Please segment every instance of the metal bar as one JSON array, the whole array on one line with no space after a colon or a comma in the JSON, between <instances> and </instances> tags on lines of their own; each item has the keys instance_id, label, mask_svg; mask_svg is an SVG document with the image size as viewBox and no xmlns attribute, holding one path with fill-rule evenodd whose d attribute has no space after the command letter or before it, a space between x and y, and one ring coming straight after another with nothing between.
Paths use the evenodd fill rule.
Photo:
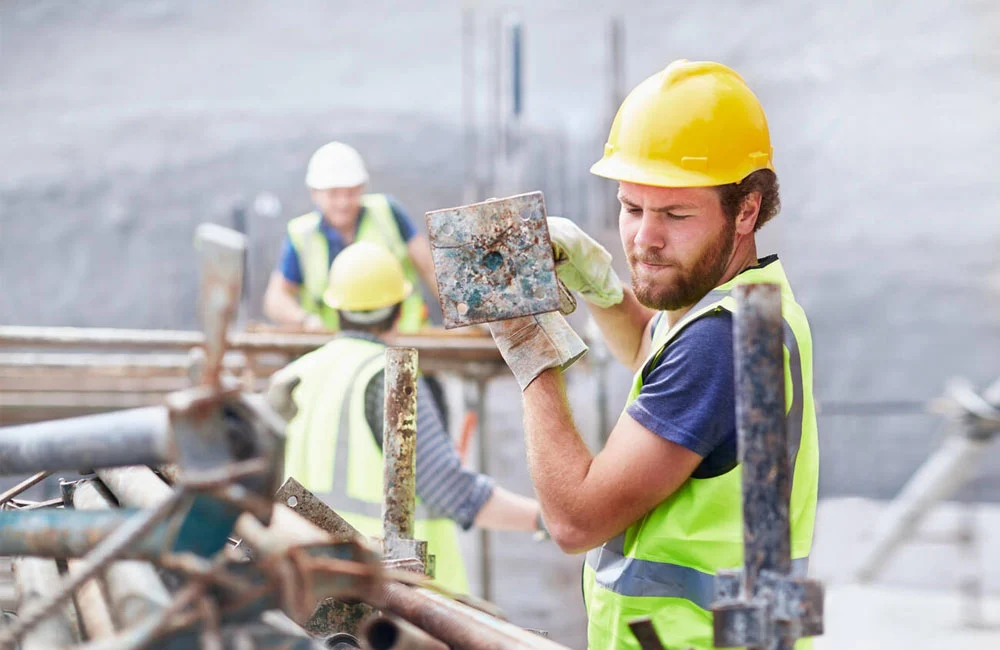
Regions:
<instances>
[{"instance_id":1,"label":"metal bar","mask_svg":"<svg viewBox=\"0 0 1000 650\"><path fill-rule=\"evenodd\" d=\"M29 557L22 557L14 561L14 570L22 608L29 603L39 601L50 595L60 580L58 569L54 560ZM66 611L62 609L53 611L36 625L34 629L21 638L20 650L45 650L70 645L77 641L72 625Z\"/></svg>"},{"instance_id":2,"label":"metal bar","mask_svg":"<svg viewBox=\"0 0 1000 650\"><path fill-rule=\"evenodd\" d=\"M478 427L478 442L477 449L479 472L489 475L489 435L486 408L487 382L482 378L477 378L474 383L474 406L477 417ZM487 601L493 601L492 552L491 548L492 532L485 528L481 528L479 532L480 542L480 576L481 582L480 589L481 597Z\"/></svg>"},{"instance_id":3,"label":"metal bar","mask_svg":"<svg viewBox=\"0 0 1000 650\"><path fill-rule=\"evenodd\" d=\"M274 496L276 502L285 504L300 516L330 534L334 542L358 540L364 536L318 497L293 478L289 477Z\"/></svg>"},{"instance_id":4,"label":"metal bar","mask_svg":"<svg viewBox=\"0 0 1000 650\"><path fill-rule=\"evenodd\" d=\"M562 645L440 595L423 589L408 587L398 583L389 583L383 589L383 603L373 603L383 611L387 611L403 618L450 646L467 650L566 650Z\"/></svg>"},{"instance_id":5,"label":"metal bar","mask_svg":"<svg viewBox=\"0 0 1000 650\"><path fill-rule=\"evenodd\" d=\"M411 623L397 617L381 616L369 619L362 632L362 637L372 650L448 650L448 646Z\"/></svg>"},{"instance_id":6,"label":"metal bar","mask_svg":"<svg viewBox=\"0 0 1000 650\"><path fill-rule=\"evenodd\" d=\"M76 591L74 599L86 636L91 640L99 640L113 637L115 632L114 624L112 620L109 606L96 579L90 579L83 583ZM71 576L80 572L80 560L68 560L68 571Z\"/></svg>"},{"instance_id":7,"label":"metal bar","mask_svg":"<svg viewBox=\"0 0 1000 650\"><path fill-rule=\"evenodd\" d=\"M41 482L46 478L52 474L46 470L35 474L0 494L0 506L1 506L20 494Z\"/></svg>"},{"instance_id":8,"label":"metal bar","mask_svg":"<svg viewBox=\"0 0 1000 650\"><path fill-rule=\"evenodd\" d=\"M171 597L153 566L146 562L131 560L122 560L111 563L105 570L105 581L114 619L122 628L154 614L171 603ZM94 481L83 481L77 484L73 492L73 504L76 509L85 511L92 510L110 510L112 506L97 488Z\"/></svg>"},{"instance_id":9,"label":"metal bar","mask_svg":"<svg viewBox=\"0 0 1000 650\"><path fill-rule=\"evenodd\" d=\"M172 460L173 448L169 415L165 407L149 407L124 411L0 428L0 475L20 474L44 471L52 471L139 464L163 464Z\"/></svg>"},{"instance_id":10,"label":"metal bar","mask_svg":"<svg viewBox=\"0 0 1000 650\"><path fill-rule=\"evenodd\" d=\"M384 459L384 498L382 510L384 556L388 559L402 559L397 541L401 539L410 540L414 538L415 508L417 393L418 358L416 349L389 347L385 353L385 387L383 453Z\"/></svg>"},{"instance_id":11,"label":"metal bar","mask_svg":"<svg viewBox=\"0 0 1000 650\"><path fill-rule=\"evenodd\" d=\"M792 475L787 449L785 414L783 339L780 287L773 284L739 285L734 291L737 309L734 315L734 338L737 427L742 478L745 558L744 563L744 593L755 599L762 591L757 578L763 570L788 576L791 571L789 511ZM788 633L789 622L776 620L765 644L759 647L769 650L791 650L795 641Z\"/></svg>"},{"instance_id":12,"label":"metal bar","mask_svg":"<svg viewBox=\"0 0 1000 650\"><path fill-rule=\"evenodd\" d=\"M0 512L0 555L8 556L29 555L58 559L81 558L129 522L138 512L134 510L117 510L105 512L86 512L69 509L35 509L31 510ZM166 526L161 524L152 528L151 532L125 549L124 557L154 559L165 550Z\"/></svg>"},{"instance_id":13,"label":"metal bar","mask_svg":"<svg viewBox=\"0 0 1000 650\"><path fill-rule=\"evenodd\" d=\"M666 650L663 645L652 621L650 617L646 616L628 621L628 625L639 644L642 650Z\"/></svg>"},{"instance_id":14,"label":"metal bar","mask_svg":"<svg viewBox=\"0 0 1000 650\"><path fill-rule=\"evenodd\" d=\"M205 338L205 354L200 381L204 385L217 386L227 345L227 329L237 312L241 293L247 244L245 236L236 231L213 224L203 224L198 227L195 240L201 264L200 292L198 309Z\"/></svg>"}]
</instances>

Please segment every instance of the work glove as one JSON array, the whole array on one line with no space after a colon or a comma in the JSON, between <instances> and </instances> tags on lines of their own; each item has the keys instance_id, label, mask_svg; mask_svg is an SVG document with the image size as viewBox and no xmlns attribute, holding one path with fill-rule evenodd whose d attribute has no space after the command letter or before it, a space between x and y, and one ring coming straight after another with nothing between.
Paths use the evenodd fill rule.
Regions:
<instances>
[{"instance_id":1,"label":"work glove","mask_svg":"<svg viewBox=\"0 0 1000 650\"><path fill-rule=\"evenodd\" d=\"M293 397L293 392L302 380L292 366L287 366L271 376L265 396L266 403L287 422L292 420L297 413L298 409Z\"/></svg>"},{"instance_id":2,"label":"work glove","mask_svg":"<svg viewBox=\"0 0 1000 650\"><path fill-rule=\"evenodd\" d=\"M568 219L559 217L548 217L547 222L555 260L558 277L568 289L579 292L585 301L599 307L606 308L620 303L623 299L623 288L620 280L612 267L612 256L606 249L588 235L573 222Z\"/></svg>"},{"instance_id":3,"label":"work glove","mask_svg":"<svg viewBox=\"0 0 1000 650\"><path fill-rule=\"evenodd\" d=\"M550 368L565 370L585 354L588 348L559 312L554 311L530 316L520 317L489 323L490 331L499 350L515 377L522 391L543 371Z\"/></svg>"}]
</instances>

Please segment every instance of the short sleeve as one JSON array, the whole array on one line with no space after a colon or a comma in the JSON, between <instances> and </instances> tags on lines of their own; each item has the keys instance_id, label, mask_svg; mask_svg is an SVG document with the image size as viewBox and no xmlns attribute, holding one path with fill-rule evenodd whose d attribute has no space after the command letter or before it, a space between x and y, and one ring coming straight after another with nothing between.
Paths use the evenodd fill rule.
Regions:
<instances>
[{"instance_id":1,"label":"short sleeve","mask_svg":"<svg viewBox=\"0 0 1000 650\"><path fill-rule=\"evenodd\" d=\"M627 408L628 415L657 435L682 446L704 458L735 441L735 387L732 342L732 316L727 312L721 311L695 320L670 343L654 367L644 369L646 375L640 394Z\"/></svg>"},{"instance_id":2,"label":"short sleeve","mask_svg":"<svg viewBox=\"0 0 1000 650\"><path fill-rule=\"evenodd\" d=\"M279 257L277 269L288 282L299 285L303 284L303 278L298 255L291 241L291 238L286 234Z\"/></svg>"}]
</instances>

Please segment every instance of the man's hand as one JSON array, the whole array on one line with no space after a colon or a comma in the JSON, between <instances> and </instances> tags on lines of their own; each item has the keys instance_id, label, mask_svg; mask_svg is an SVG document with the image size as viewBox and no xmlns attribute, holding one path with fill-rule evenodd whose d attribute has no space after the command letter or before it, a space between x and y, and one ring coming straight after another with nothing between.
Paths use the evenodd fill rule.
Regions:
<instances>
[{"instance_id":1,"label":"man's hand","mask_svg":"<svg viewBox=\"0 0 1000 650\"><path fill-rule=\"evenodd\" d=\"M499 350L513 373L522 391L543 371L550 368L566 369L586 353L587 347L559 312L548 312L489 323L490 330Z\"/></svg>"},{"instance_id":2,"label":"man's hand","mask_svg":"<svg viewBox=\"0 0 1000 650\"><path fill-rule=\"evenodd\" d=\"M297 413L298 409L293 397L293 392L302 380L291 366L287 366L271 376L265 395L266 402L278 414L287 421L291 421Z\"/></svg>"},{"instance_id":3,"label":"man's hand","mask_svg":"<svg viewBox=\"0 0 1000 650\"><path fill-rule=\"evenodd\" d=\"M573 222L565 218L557 217L548 217L547 222L556 264L557 275L568 289L579 292L585 301L602 308L607 308L620 303L623 298L623 288L620 280L611 265L612 257L608 251L583 231Z\"/></svg>"},{"instance_id":4,"label":"man's hand","mask_svg":"<svg viewBox=\"0 0 1000 650\"><path fill-rule=\"evenodd\" d=\"M322 332L328 329L320 316L316 314L306 313L301 322L301 327L303 331L310 332Z\"/></svg>"}]
</instances>

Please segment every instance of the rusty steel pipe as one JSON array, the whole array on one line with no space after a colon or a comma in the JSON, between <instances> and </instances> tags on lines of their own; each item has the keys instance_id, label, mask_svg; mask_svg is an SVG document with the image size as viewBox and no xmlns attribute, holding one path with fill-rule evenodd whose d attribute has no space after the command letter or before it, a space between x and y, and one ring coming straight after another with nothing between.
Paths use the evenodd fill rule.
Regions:
<instances>
[{"instance_id":1,"label":"rusty steel pipe","mask_svg":"<svg viewBox=\"0 0 1000 650\"><path fill-rule=\"evenodd\" d=\"M383 588L383 603L371 603L384 611L392 613L410 622L456 650L567 650L566 647L441 595L424 589L413 588L397 583L389 583Z\"/></svg>"},{"instance_id":2,"label":"rusty steel pipe","mask_svg":"<svg viewBox=\"0 0 1000 650\"><path fill-rule=\"evenodd\" d=\"M447 645L414 625L398 617L380 616L369 619L362 631L362 638L372 650L449 650Z\"/></svg>"},{"instance_id":3,"label":"rusty steel pipe","mask_svg":"<svg viewBox=\"0 0 1000 650\"><path fill-rule=\"evenodd\" d=\"M167 409L162 405L116 412L0 428L0 475L5 475L139 464L162 464L171 461L174 452L171 426Z\"/></svg>"},{"instance_id":4,"label":"rusty steel pipe","mask_svg":"<svg viewBox=\"0 0 1000 650\"><path fill-rule=\"evenodd\" d=\"M416 423L418 358L416 349L389 347L385 353L385 387L383 448L384 462L384 498L382 512L384 555L386 559L402 559L401 552L411 549L412 545L397 544L397 540L412 540L414 536L415 517L416 439Z\"/></svg>"}]
</instances>

